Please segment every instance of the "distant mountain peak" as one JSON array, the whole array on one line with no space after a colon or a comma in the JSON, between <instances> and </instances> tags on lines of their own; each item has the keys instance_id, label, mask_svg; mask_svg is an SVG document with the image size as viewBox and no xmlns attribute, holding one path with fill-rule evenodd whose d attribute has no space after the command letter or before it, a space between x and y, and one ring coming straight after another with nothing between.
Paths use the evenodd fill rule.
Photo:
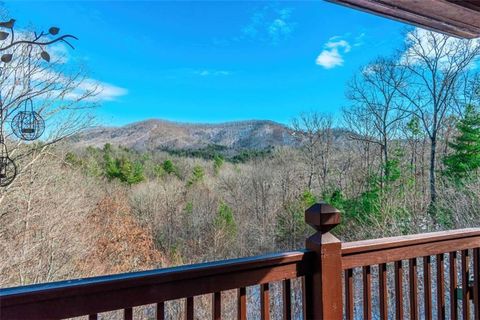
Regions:
<instances>
[{"instance_id":1,"label":"distant mountain peak","mask_svg":"<svg viewBox=\"0 0 480 320\"><path fill-rule=\"evenodd\" d=\"M259 150L279 146L291 146L297 144L291 129L284 125L270 120L252 120L215 123L191 123L177 122L160 119L149 119L117 127L97 127L84 131L72 139L75 146L80 147L92 146L101 147L107 143L130 148L140 151L166 149L196 149L203 148L209 145L217 145L232 149L240 150L244 149Z\"/></svg>"}]
</instances>

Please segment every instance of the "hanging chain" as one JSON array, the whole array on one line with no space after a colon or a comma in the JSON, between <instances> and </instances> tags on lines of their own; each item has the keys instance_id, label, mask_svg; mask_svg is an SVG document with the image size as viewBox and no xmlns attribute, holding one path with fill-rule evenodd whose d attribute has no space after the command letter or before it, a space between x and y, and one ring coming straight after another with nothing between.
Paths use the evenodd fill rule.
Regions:
<instances>
[{"instance_id":1,"label":"hanging chain","mask_svg":"<svg viewBox=\"0 0 480 320\"><path fill-rule=\"evenodd\" d=\"M31 87L31 83L32 67L31 68L32 54L33 47L30 43L27 48L28 52L28 57L27 72L28 72L26 76L25 75L26 87L26 94L28 95L30 92ZM25 111L27 111L27 103L25 103ZM30 103L31 110L29 111L33 111L33 107Z\"/></svg>"}]
</instances>

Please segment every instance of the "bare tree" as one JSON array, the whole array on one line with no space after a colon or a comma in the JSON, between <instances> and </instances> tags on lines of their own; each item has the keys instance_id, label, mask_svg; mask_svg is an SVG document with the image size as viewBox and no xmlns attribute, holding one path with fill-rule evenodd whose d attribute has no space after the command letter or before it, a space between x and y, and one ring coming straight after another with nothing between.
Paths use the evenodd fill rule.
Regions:
<instances>
[{"instance_id":1,"label":"bare tree","mask_svg":"<svg viewBox=\"0 0 480 320\"><path fill-rule=\"evenodd\" d=\"M333 130L332 132L333 121L331 116L314 112L303 113L293 120L291 125L295 136L302 145L301 151L308 168L308 178L307 186L310 191L314 181L314 177L319 174L325 188L329 171L330 152L333 142Z\"/></svg>"},{"instance_id":2,"label":"bare tree","mask_svg":"<svg viewBox=\"0 0 480 320\"><path fill-rule=\"evenodd\" d=\"M350 108L346 108L344 114L347 126L354 134L350 135L352 139L359 140L376 144L380 147L382 155L382 160L385 176L389 176L389 146L391 141L397 137L397 131L402 120L407 116L407 112L401 107L402 101L397 90L404 80L405 72L401 69L397 67L393 60L380 58L363 68L361 72L352 79L348 85L347 90L347 97L353 104Z\"/></svg>"},{"instance_id":3,"label":"bare tree","mask_svg":"<svg viewBox=\"0 0 480 320\"><path fill-rule=\"evenodd\" d=\"M466 76L472 62L480 52L480 42L476 40L462 40L433 32L420 29L415 29L407 34L407 44L401 55L400 65L407 73L407 80L398 87L398 91L409 104L409 111L419 118L420 122L430 141L430 161L429 170L430 204L434 205L437 197L436 180L437 144L439 140L439 134L445 124L445 120L454 110L453 106L462 94L462 82L467 81Z\"/></svg>"},{"instance_id":4,"label":"bare tree","mask_svg":"<svg viewBox=\"0 0 480 320\"><path fill-rule=\"evenodd\" d=\"M65 57L61 56L47 57L43 48L26 40L18 40L15 46L9 47L9 58L8 63L3 63L0 75L0 88L1 99L0 110L2 130L2 146L8 150L8 156L17 162L26 157L30 161L22 161L24 170L40 157L41 151L45 152L50 146L71 135L91 124L92 117L89 111L98 105L95 97L101 89L95 82L88 78L83 67L65 63ZM14 123L10 120L22 112L32 110L45 119L46 127L45 133L37 143L26 143L14 135ZM39 37L35 34L33 41ZM23 36L28 38L28 34ZM0 194L0 203L2 198Z\"/></svg>"}]
</instances>

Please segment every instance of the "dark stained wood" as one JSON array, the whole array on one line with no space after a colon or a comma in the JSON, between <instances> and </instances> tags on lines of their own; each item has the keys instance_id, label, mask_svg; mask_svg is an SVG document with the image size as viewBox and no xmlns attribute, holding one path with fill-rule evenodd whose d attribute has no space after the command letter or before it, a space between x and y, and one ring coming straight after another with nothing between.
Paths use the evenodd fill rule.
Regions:
<instances>
[{"instance_id":1,"label":"dark stained wood","mask_svg":"<svg viewBox=\"0 0 480 320\"><path fill-rule=\"evenodd\" d=\"M291 296L292 292L291 291L291 280L289 279L285 279L282 284L283 288L283 319L286 320L291 320L292 316L292 311Z\"/></svg>"},{"instance_id":2,"label":"dark stained wood","mask_svg":"<svg viewBox=\"0 0 480 320\"><path fill-rule=\"evenodd\" d=\"M440 254L436 256L436 272L437 278L436 282L437 290L437 311L438 319L445 319L446 315L445 304L445 299L444 276L444 254Z\"/></svg>"},{"instance_id":3,"label":"dark stained wood","mask_svg":"<svg viewBox=\"0 0 480 320\"><path fill-rule=\"evenodd\" d=\"M480 236L480 228L464 228L466 229L461 229L445 231L426 233L382 238L348 242L342 243L342 255L346 255L356 253L360 253L371 250L374 251L402 247L406 247L412 245L425 244L450 240L455 240L463 238L476 237Z\"/></svg>"},{"instance_id":4,"label":"dark stained wood","mask_svg":"<svg viewBox=\"0 0 480 320\"><path fill-rule=\"evenodd\" d=\"M424 287L424 297L425 317L426 319L431 320L432 318L432 297L431 274L431 260L430 256L426 256L424 257L423 258L423 265Z\"/></svg>"},{"instance_id":5,"label":"dark stained wood","mask_svg":"<svg viewBox=\"0 0 480 320\"><path fill-rule=\"evenodd\" d=\"M268 283L260 285L260 303L261 309L260 307L261 316L261 320L269 320L270 318L270 307L269 288L269 284Z\"/></svg>"},{"instance_id":6,"label":"dark stained wood","mask_svg":"<svg viewBox=\"0 0 480 320\"><path fill-rule=\"evenodd\" d=\"M459 37L470 38L475 38L480 36L480 28L479 24L480 18L480 13L476 9L478 5L472 1L456 0L373 0L326 0L336 3L382 16L441 32ZM458 4L465 2L464 6Z\"/></svg>"},{"instance_id":7,"label":"dark stained wood","mask_svg":"<svg viewBox=\"0 0 480 320\"><path fill-rule=\"evenodd\" d=\"M98 315L96 314L92 314L90 315L89 316L89 320L97 320L98 319Z\"/></svg>"},{"instance_id":8,"label":"dark stained wood","mask_svg":"<svg viewBox=\"0 0 480 320\"><path fill-rule=\"evenodd\" d=\"M127 308L125 309L124 310L124 320L132 320L133 318L133 309L131 308Z\"/></svg>"},{"instance_id":9,"label":"dark stained wood","mask_svg":"<svg viewBox=\"0 0 480 320\"><path fill-rule=\"evenodd\" d=\"M194 298L192 297L187 297L185 300L185 320L193 320L194 318Z\"/></svg>"},{"instance_id":10,"label":"dark stained wood","mask_svg":"<svg viewBox=\"0 0 480 320\"><path fill-rule=\"evenodd\" d=\"M347 269L369 265L393 262L396 261L410 259L420 256L428 256L435 255L456 250L462 250L476 248L480 245L480 231L471 231L479 229L465 229L467 233L463 234L457 230L454 232L446 232L426 234L421 236L416 242L411 236L379 239L375 241L361 241L342 244L342 268Z\"/></svg>"},{"instance_id":11,"label":"dark stained wood","mask_svg":"<svg viewBox=\"0 0 480 320\"><path fill-rule=\"evenodd\" d=\"M161 302L156 304L156 320L164 320L165 318L165 307L164 302Z\"/></svg>"},{"instance_id":12,"label":"dark stained wood","mask_svg":"<svg viewBox=\"0 0 480 320\"><path fill-rule=\"evenodd\" d=\"M418 312L417 289L418 285L417 272L417 258L413 258L409 260L409 287L410 309L410 319L418 319Z\"/></svg>"},{"instance_id":13,"label":"dark stained wood","mask_svg":"<svg viewBox=\"0 0 480 320\"><path fill-rule=\"evenodd\" d=\"M345 316L346 320L353 320L354 318L354 287L353 270L351 269L347 269L349 270L345 270L344 278L345 288Z\"/></svg>"},{"instance_id":14,"label":"dark stained wood","mask_svg":"<svg viewBox=\"0 0 480 320\"><path fill-rule=\"evenodd\" d=\"M303 320L307 320L307 300L309 303L309 299L307 299L307 297L311 297L313 288L312 283L313 283L312 279L312 275L307 275L303 277L302 278L302 310Z\"/></svg>"},{"instance_id":15,"label":"dark stained wood","mask_svg":"<svg viewBox=\"0 0 480 320\"><path fill-rule=\"evenodd\" d=\"M480 248L477 248L473 250L473 267L474 283L473 292L474 308L475 320L480 320Z\"/></svg>"},{"instance_id":16,"label":"dark stained wood","mask_svg":"<svg viewBox=\"0 0 480 320\"><path fill-rule=\"evenodd\" d=\"M473 249L473 306L475 314L475 320L480 320L480 248L476 248L478 249Z\"/></svg>"},{"instance_id":17,"label":"dark stained wood","mask_svg":"<svg viewBox=\"0 0 480 320\"><path fill-rule=\"evenodd\" d=\"M296 251L249 258L245 258L141 272L74 280L4 289L0 289L0 311L3 319L17 318L66 318L97 313L181 298L227 290L303 276L308 272L314 253L306 251Z\"/></svg>"},{"instance_id":18,"label":"dark stained wood","mask_svg":"<svg viewBox=\"0 0 480 320\"><path fill-rule=\"evenodd\" d=\"M215 292L212 296L212 319L215 320L220 320L221 318L221 292Z\"/></svg>"},{"instance_id":19,"label":"dark stained wood","mask_svg":"<svg viewBox=\"0 0 480 320\"><path fill-rule=\"evenodd\" d=\"M403 265L402 261L396 261L394 265L395 291L395 308L396 312L395 312L397 320L403 320L403 313L404 315L403 308Z\"/></svg>"},{"instance_id":20,"label":"dark stained wood","mask_svg":"<svg viewBox=\"0 0 480 320\"><path fill-rule=\"evenodd\" d=\"M381 264L378 266L379 274L379 288L380 310L380 318L383 320L387 320L388 318L388 299L387 278L387 265L385 264Z\"/></svg>"},{"instance_id":21,"label":"dark stained wood","mask_svg":"<svg viewBox=\"0 0 480 320\"><path fill-rule=\"evenodd\" d=\"M314 205L306 210L305 218L307 223L314 228L317 232L306 240L306 248L311 251L315 252L315 259L312 266L311 273L308 279L310 283L306 295L306 312L305 314L307 319L319 319L340 320L343 318L342 279L342 268L341 241L334 236L329 231L340 223L340 212L328 204L322 203Z\"/></svg>"},{"instance_id":22,"label":"dark stained wood","mask_svg":"<svg viewBox=\"0 0 480 320\"><path fill-rule=\"evenodd\" d=\"M449 253L449 271L450 287L449 292L450 290L450 303L451 307L450 312L450 319L457 320L458 316L458 311L457 290L456 292L457 284L457 253L458 252L454 251Z\"/></svg>"},{"instance_id":23,"label":"dark stained wood","mask_svg":"<svg viewBox=\"0 0 480 320\"><path fill-rule=\"evenodd\" d=\"M462 303L462 307L463 319L470 319L470 301L469 278L469 250L463 250L462 253L461 261L462 271L462 297L463 295Z\"/></svg>"},{"instance_id":24,"label":"dark stained wood","mask_svg":"<svg viewBox=\"0 0 480 320\"><path fill-rule=\"evenodd\" d=\"M427 312L424 318L431 319L431 255L436 255L439 310L439 318L443 318L441 308L445 314L444 287L444 252L450 252L450 292L452 304L451 319L457 319L455 290L457 285L456 251L462 251L462 284L467 304L471 294L475 303L476 319L478 319L479 281L479 265L480 229L468 229L422 235L398 237L348 243L343 243L328 232L340 221L337 210L322 203L309 209L307 222L318 231L308 239L306 250L164 269L27 286L0 290L0 313L2 319L55 319L89 315L89 319L95 319L98 312L124 309L125 320L133 318L133 307L157 303L157 319L164 319L164 301L185 298L185 319L194 319L194 296L212 294L212 319L221 319L221 292L225 290L238 289L238 319L245 320L247 315L246 286L260 285L261 319L270 318L269 283L275 281L283 281L284 319L291 319L291 279L302 276L304 317L308 319L339 320L343 318L342 269L345 269L345 319L353 319L354 294L353 267L363 267L363 290L364 320L372 319L372 290L371 265L379 264L379 300L380 318L388 319L387 263L395 262L396 319L403 319L403 275L402 260L409 260L410 319L418 319L418 303L424 301ZM423 257L425 293L423 298L418 299L417 257ZM475 282L473 290L468 290L469 249L473 249L473 268Z\"/></svg>"},{"instance_id":25,"label":"dark stained wood","mask_svg":"<svg viewBox=\"0 0 480 320\"><path fill-rule=\"evenodd\" d=\"M371 268L370 266L367 266L363 267L363 315L365 316L362 318L368 320L372 319L371 290Z\"/></svg>"},{"instance_id":26,"label":"dark stained wood","mask_svg":"<svg viewBox=\"0 0 480 320\"><path fill-rule=\"evenodd\" d=\"M480 11L480 2L477 0L445 0L453 4L467 8L472 10L479 11Z\"/></svg>"},{"instance_id":27,"label":"dark stained wood","mask_svg":"<svg viewBox=\"0 0 480 320\"><path fill-rule=\"evenodd\" d=\"M246 293L246 288L243 287L238 289L237 294L237 319L240 320L246 320L247 318L247 312Z\"/></svg>"}]
</instances>

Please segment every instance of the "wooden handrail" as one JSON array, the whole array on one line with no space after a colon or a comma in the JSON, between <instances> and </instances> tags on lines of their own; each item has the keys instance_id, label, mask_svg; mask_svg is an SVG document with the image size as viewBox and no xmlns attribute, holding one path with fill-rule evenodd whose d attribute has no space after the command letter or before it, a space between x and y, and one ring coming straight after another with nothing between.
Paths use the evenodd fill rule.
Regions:
<instances>
[{"instance_id":1,"label":"wooden handrail","mask_svg":"<svg viewBox=\"0 0 480 320\"><path fill-rule=\"evenodd\" d=\"M465 229L461 229L418 234L414 234L402 236L390 237L348 242L342 243L342 254L349 254L363 252L372 250L392 248L416 244L430 243L440 241L457 239L463 237L477 236L480 235L480 228L467 228Z\"/></svg>"},{"instance_id":2,"label":"wooden handrail","mask_svg":"<svg viewBox=\"0 0 480 320\"><path fill-rule=\"evenodd\" d=\"M194 320L194 296L212 294L212 319L221 319L222 291L237 289L237 312L239 320L247 319L247 286L260 285L260 312L262 320L270 318L270 282L283 281L283 319L292 320L292 288L291 279L303 277L304 319L337 320L355 318L355 278L361 275L363 290L363 319L371 319L378 308L372 308L372 291L378 289L379 317L386 320L389 316L389 308L395 307L396 319L403 319L404 273L408 272L409 315L411 319L418 319L420 315L419 305L423 302L426 319L431 317L434 304L431 290L435 284L437 291L437 310L444 318L446 296L450 295L450 314L452 319L457 318L457 283L462 285L462 310L464 319L470 316L470 299L473 300L474 314L480 315L480 228L446 231L343 243L329 232L340 223L340 212L329 204L319 203L306 210L305 221L317 231L305 241L307 249L259 256L145 271L0 289L0 319L57 319L88 315L90 319L97 319L98 313L123 309L125 319L132 319L133 307L151 304L156 304L156 319L165 319L165 301L185 299L185 320ZM395 306L389 305L387 266L393 262ZM422 297L418 291L418 279L420 275L417 264L422 266L424 288ZM445 286L446 258L448 254L449 288ZM473 287L469 282L473 274ZM372 273L373 268L377 268L378 272Z\"/></svg>"},{"instance_id":3,"label":"wooden handrail","mask_svg":"<svg viewBox=\"0 0 480 320\"><path fill-rule=\"evenodd\" d=\"M435 255L449 252L476 248L480 247L480 228L470 228L455 230L427 233L423 234L402 236L342 243L342 268L347 269L384 263L387 263L419 257Z\"/></svg>"},{"instance_id":4,"label":"wooden handrail","mask_svg":"<svg viewBox=\"0 0 480 320\"><path fill-rule=\"evenodd\" d=\"M314 253L304 250L214 262L139 272L72 280L10 288L0 289L0 312L2 319L51 318L66 318L126 308L181 298L188 297L288 279L304 276L308 271Z\"/></svg>"}]
</instances>

